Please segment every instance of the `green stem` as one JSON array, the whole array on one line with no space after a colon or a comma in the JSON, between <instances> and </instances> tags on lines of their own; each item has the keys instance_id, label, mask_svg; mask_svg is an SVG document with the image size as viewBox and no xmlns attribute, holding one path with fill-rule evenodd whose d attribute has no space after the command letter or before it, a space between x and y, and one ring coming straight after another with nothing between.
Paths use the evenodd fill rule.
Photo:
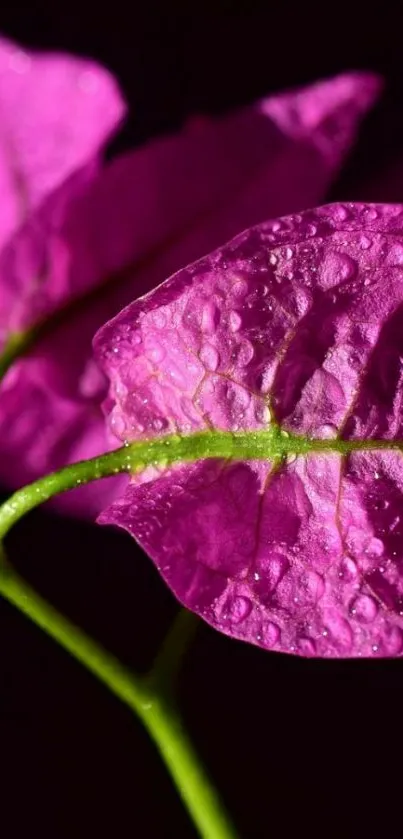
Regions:
<instances>
[{"instance_id":1,"label":"green stem","mask_svg":"<svg viewBox=\"0 0 403 839\"><path fill-rule=\"evenodd\" d=\"M0 576L0 593L80 661L138 715L156 744L203 839L234 839L235 834L209 780L200 764L171 700L172 679L189 640L183 634L186 618L182 617L169 635L158 656L150 674L144 678L135 676L50 606L8 567L4 566ZM403 441L369 440L312 439L288 434L273 424L267 429L251 432L205 431L181 437L176 435L137 441L107 454L68 466L58 472L49 475L18 491L0 507L0 541L24 514L56 494L73 488L80 484L122 472L135 473L150 464L166 465L209 458L241 460L271 459L277 461L290 455L306 456L313 453L344 455L356 451L383 449L403 450Z\"/></svg>"},{"instance_id":2,"label":"green stem","mask_svg":"<svg viewBox=\"0 0 403 839\"><path fill-rule=\"evenodd\" d=\"M24 331L11 333L0 354L0 382L10 367L17 359L25 354L35 341L39 331L34 327L34 328Z\"/></svg>"},{"instance_id":3,"label":"green stem","mask_svg":"<svg viewBox=\"0 0 403 839\"><path fill-rule=\"evenodd\" d=\"M165 694L170 695L183 658L192 642L200 623L200 619L194 614L186 609L181 609L168 632L156 657L151 670L147 678L148 684L155 690L163 690Z\"/></svg>"},{"instance_id":4,"label":"green stem","mask_svg":"<svg viewBox=\"0 0 403 839\"><path fill-rule=\"evenodd\" d=\"M149 464L169 466L174 463L193 462L209 458L240 460L277 460L291 455L306 456L317 453L343 455L358 451L381 450L403 450L403 441L383 440L364 440L316 439L288 434L274 424L267 429L249 432L205 431L183 436L171 435L133 442L106 454L73 464L48 475L17 491L0 508L0 539L4 538L9 529L26 513L55 495L100 478L123 472L136 473Z\"/></svg>"},{"instance_id":5,"label":"green stem","mask_svg":"<svg viewBox=\"0 0 403 839\"><path fill-rule=\"evenodd\" d=\"M179 715L169 697L161 690L167 663L166 652L170 650L168 658L175 670L187 644L184 635L186 621L182 612L170 633L169 639L162 649L161 659L159 655L150 676L143 678L134 674L81 630L60 614L28 585L8 564L3 557L0 566L0 594L57 642L106 686L139 717L155 744L202 839L236 839L236 834L183 726ZM178 660L175 659L174 638L178 639L181 634L181 642L178 649Z\"/></svg>"}]
</instances>

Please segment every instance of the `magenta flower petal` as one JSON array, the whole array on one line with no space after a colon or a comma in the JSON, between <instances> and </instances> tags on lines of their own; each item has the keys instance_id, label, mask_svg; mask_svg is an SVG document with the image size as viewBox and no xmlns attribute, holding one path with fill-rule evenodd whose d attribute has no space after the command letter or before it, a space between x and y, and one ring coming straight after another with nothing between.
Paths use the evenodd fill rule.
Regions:
<instances>
[{"instance_id":1,"label":"magenta flower petal","mask_svg":"<svg viewBox=\"0 0 403 839\"><path fill-rule=\"evenodd\" d=\"M285 432L320 438L403 440L403 205L334 204L259 225L172 277L150 294L131 304L96 335L96 355L111 383L107 404L110 426L124 441L162 432L185 433L201 429L260 430L275 419ZM288 458L287 462L227 462L207 460L134 479L124 494L99 519L126 528L140 542L180 601L222 632L266 648L312 656L393 656L403 654L403 462L400 450L357 451L345 457L332 451Z\"/></svg>"},{"instance_id":2,"label":"magenta flower petal","mask_svg":"<svg viewBox=\"0 0 403 839\"><path fill-rule=\"evenodd\" d=\"M107 388L93 361L91 343L94 331L135 297L154 287L174 271L197 258L256 221L317 202L333 178L355 136L359 119L377 95L380 80L368 74L350 74L291 93L266 99L256 105L217 120L207 118L190 124L178 136L163 138L113 162L93 181L80 173L52 194L8 245L0 259L0 326L3 332L24 328L70 299L114 276L109 292L40 343L33 353L9 374L0 393L0 478L9 484L21 484L79 457L88 457L116 445L116 438L107 435L99 406ZM58 501L59 505L92 515L114 498L114 480L68 494Z\"/></svg>"},{"instance_id":3,"label":"magenta flower petal","mask_svg":"<svg viewBox=\"0 0 403 839\"><path fill-rule=\"evenodd\" d=\"M51 191L60 185L71 173L94 159L100 148L122 120L125 109L117 84L108 72L93 62L58 54L28 52L7 40L0 38L0 191L2 197L0 215L0 249L10 236Z\"/></svg>"}]
</instances>

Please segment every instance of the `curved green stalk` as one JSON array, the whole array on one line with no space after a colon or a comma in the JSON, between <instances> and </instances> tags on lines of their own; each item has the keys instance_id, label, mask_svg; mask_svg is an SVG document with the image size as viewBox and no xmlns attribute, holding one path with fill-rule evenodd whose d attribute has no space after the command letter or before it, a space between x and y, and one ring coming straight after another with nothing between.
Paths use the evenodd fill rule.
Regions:
<instances>
[{"instance_id":1,"label":"curved green stalk","mask_svg":"<svg viewBox=\"0 0 403 839\"><path fill-rule=\"evenodd\" d=\"M144 677L136 675L76 626L64 617L31 588L8 564L2 555L0 566L0 594L57 642L106 686L139 717L155 744L202 839L236 839L236 835L216 792L205 771L170 697L169 682L167 692L164 686L170 668L172 677L193 635L193 628L186 634L186 625L190 624L192 616L180 613L156 662L150 674ZM180 644L175 648L174 641L180 634Z\"/></svg>"},{"instance_id":2,"label":"curved green stalk","mask_svg":"<svg viewBox=\"0 0 403 839\"><path fill-rule=\"evenodd\" d=\"M2 349L0 356L0 382L8 370L14 362L28 351L35 341L38 335L38 331L35 327L28 330L11 333Z\"/></svg>"},{"instance_id":3,"label":"curved green stalk","mask_svg":"<svg viewBox=\"0 0 403 839\"><path fill-rule=\"evenodd\" d=\"M209 458L230 459L234 460L279 459L294 455L305 456L317 453L343 455L358 451L385 449L403 450L403 441L371 440L312 439L307 437L288 434L273 424L269 428L257 431L205 431L183 436L172 435L136 441L104 455L75 463L48 475L17 491L0 508L0 539L4 538L9 529L27 512L57 494L101 478L124 472L135 473L152 464L167 466L175 463L192 462Z\"/></svg>"},{"instance_id":4,"label":"curved green stalk","mask_svg":"<svg viewBox=\"0 0 403 839\"><path fill-rule=\"evenodd\" d=\"M37 594L3 561L0 565L0 594L44 630L104 683L109 689L132 709L142 721L156 745L200 834L203 839L235 839L236 835L218 798L196 755L171 698L172 680L194 630L189 631L191 617L182 615L169 634L150 673L144 678L135 675L60 614ZM58 472L46 476L19 490L0 507L0 541L23 515L56 494L94 480L121 472L134 473L151 464L165 465L208 458L220 458L238 460L269 459L279 460L290 455L306 456L312 453L342 455L357 451L381 449L403 449L403 441L345 441L338 439L313 439L286 434L275 424L266 429L254 432L207 431L185 436L174 435L135 442L107 454L68 466Z\"/></svg>"}]
</instances>

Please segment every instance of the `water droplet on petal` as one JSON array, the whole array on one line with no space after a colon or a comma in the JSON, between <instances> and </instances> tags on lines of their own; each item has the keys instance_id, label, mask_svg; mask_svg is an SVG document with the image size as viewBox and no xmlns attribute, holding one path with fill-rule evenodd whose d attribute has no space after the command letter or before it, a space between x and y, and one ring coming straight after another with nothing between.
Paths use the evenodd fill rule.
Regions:
<instances>
[{"instance_id":1,"label":"water droplet on petal","mask_svg":"<svg viewBox=\"0 0 403 839\"><path fill-rule=\"evenodd\" d=\"M168 369L168 373L171 378L174 382L176 386L184 390L186 390L187 385L187 381L185 376L179 368L174 364L170 362Z\"/></svg>"},{"instance_id":2,"label":"water droplet on petal","mask_svg":"<svg viewBox=\"0 0 403 839\"><path fill-rule=\"evenodd\" d=\"M250 341L244 340L237 345L236 352L236 363L243 367L248 365L253 358L254 354L254 348Z\"/></svg>"},{"instance_id":3,"label":"water droplet on petal","mask_svg":"<svg viewBox=\"0 0 403 839\"><path fill-rule=\"evenodd\" d=\"M113 410L109 418L109 423L113 433L118 437L123 438L127 429L126 423L122 416L120 412L116 413Z\"/></svg>"},{"instance_id":4,"label":"water droplet on petal","mask_svg":"<svg viewBox=\"0 0 403 839\"><path fill-rule=\"evenodd\" d=\"M298 642L298 649L301 655L308 657L315 656L316 652L316 644L314 640L306 637L301 637Z\"/></svg>"},{"instance_id":5,"label":"water droplet on petal","mask_svg":"<svg viewBox=\"0 0 403 839\"><path fill-rule=\"evenodd\" d=\"M355 274L357 270L357 262L351 257L348 254L336 251L327 253L322 268L322 282L325 288L329 289L333 287L341 284L352 278Z\"/></svg>"},{"instance_id":6,"label":"water droplet on petal","mask_svg":"<svg viewBox=\"0 0 403 839\"><path fill-rule=\"evenodd\" d=\"M401 266L403 263L403 246L400 244L393 244L390 249L388 253L386 261L388 265L393 266Z\"/></svg>"},{"instance_id":7,"label":"water droplet on petal","mask_svg":"<svg viewBox=\"0 0 403 839\"><path fill-rule=\"evenodd\" d=\"M346 555L343 559L339 568L339 572L338 573L339 577L347 582L351 582L357 579L359 573L358 568L356 563L350 556Z\"/></svg>"},{"instance_id":8,"label":"water droplet on petal","mask_svg":"<svg viewBox=\"0 0 403 839\"><path fill-rule=\"evenodd\" d=\"M374 536L369 542L365 551L366 554L371 555L378 557L382 556L384 552L384 545L382 541Z\"/></svg>"},{"instance_id":9,"label":"water droplet on petal","mask_svg":"<svg viewBox=\"0 0 403 839\"><path fill-rule=\"evenodd\" d=\"M340 615L336 610L329 610L325 616L325 628L328 631L330 638L340 650L345 651L349 650L351 648L353 640L353 636L351 628L347 620Z\"/></svg>"},{"instance_id":10,"label":"water droplet on petal","mask_svg":"<svg viewBox=\"0 0 403 839\"><path fill-rule=\"evenodd\" d=\"M287 247L285 252L285 256L287 260L289 260L291 259L293 255L293 251L291 247Z\"/></svg>"},{"instance_id":11,"label":"water droplet on petal","mask_svg":"<svg viewBox=\"0 0 403 839\"><path fill-rule=\"evenodd\" d=\"M360 248L363 250L367 250L371 247L372 243L371 239L364 235L360 237Z\"/></svg>"},{"instance_id":12,"label":"water droplet on petal","mask_svg":"<svg viewBox=\"0 0 403 839\"><path fill-rule=\"evenodd\" d=\"M202 311L201 326L202 331L209 334L214 334L218 325L219 319L219 311L217 307L213 301L210 301L206 304L205 304Z\"/></svg>"},{"instance_id":13,"label":"water droplet on petal","mask_svg":"<svg viewBox=\"0 0 403 839\"><path fill-rule=\"evenodd\" d=\"M152 314L152 321L153 325L160 329L164 329L167 323L166 314L160 309L156 309Z\"/></svg>"},{"instance_id":14,"label":"water droplet on petal","mask_svg":"<svg viewBox=\"0 0 403 839\"><path fill-rule=\"evenodd\" d=\"M332 208L328 208L332 210L332 212L333 218L338 222L346 220L348 215L346 208L340 205L337 205Z\"/></svg>"},{"instance_id":15,"label":"water droplet on petal","mask_svg":"<svg viewBox=\"0 0 403 839\"><path fill-rule=\"evenodd\" d=\"M207 370L216 371L218 367L220 359L219 354L217 350L213 345L209 344L204 344L200 351L200 359Z\"/></svg>"},{"instance_id":16,"label":"water droplet on petal","mask_svg":"<svg viewBox=\"0 0 403 839\"><path fill-rule=\"evenodd\" d=\"M386 625L383 637L383 648L387 655L392 656L398 655L403 650L403 633L400 627L393 625Z\"/></svg>"},{"instance_id":17,"label":"water droplet on petal","mask_svg":"<svg viewBox=\"0 0 403 839\"><path fill-rule=\"evenodd\" d=\"M323 577L315 571L310 571L306 573L306 583L307 591L311 599L316 603L320 600L323 595L325 591L325 583Z\"/></svg>"},{"instance_id":18,"label":"water droplet on petal","mask_svg":"<svg viewBox=\"0 0 403 839\"><path fill-rule=\"evenodd\" d=\"M246 281L241 279L235 282L231 289L234 296L239 297L243 297L247 294L248 290L248 285Z\"/></svg>"},{"instance_id":19,"label":"water droplet on petal","mask_svg":"<svg viewBox=\"0 0 403 839\"><path fill-rule=\"evenodd\" d=\"M371 597L367 595L359 595L353 602L351 606L351 613L360 623L369 623L373 621L377 615L378 607L376 601Z\"/></svg>"},{"instance_id":20,"label":"water droplet on petal","mask_svg":"<svg viewBox=\"0 0 403 839\"><path fill-rule=\"evenodd\" d=\"M270 424L271 419L271 415L270 408L265 404L257 403L255 410L255 417L258 422L266 425Z\"/></svg>"},{"instance_id":21,"label":"water droplet on petal","mask_svg":"<svg viewBox=\"0 0 403 839\"><path fill-rule=\"evenodd\" d=\"M152 428L157 431L161 431L167 425L166 420L158 417L152 420Z\"/></svg>"},{"instance_id":22,"label":"water droplet on petal","mask_svg":"<svg viewBox=\"0 0 403 839\"><path fill-rule=\"evenodd\" d=\"M278 261L278 257L273 253L271 253L269 259L271 265L276 265Z\"/></svg>"},{"instance_id":23,"label":"water droplet on petal","mask_svg":"<svg viewBox=\"0 0 403 839\"><path fill-rule=\"evenodd\" d=\"M239 313L235 311L231 311L229 317L229 325L232 332L238 332L241 327L242 323L242 319Z\"/></svg>"},{"instance_id":24,"label":"water droplet on petal","mask_svg":"<svg viewBox=\"0 0 403 839\"><path fill-rule=\"evenodd\" d=\"M318 436L323 439L332 439L338 436L338 430L336 426L331 424L325 424L318 429Z\"/></svg>"},{"instance_id":25,"label":"water droplet on petal","mask_svg":"<svg viewBox=\"0 0 403 839\"><path fill-rule=\"evenodd\" d=\"M262 625L261 634L262 644L267 648L271 648L279 642L281 633L278 625L270 621Z\"/></svg>"},{"instance_id":26,"label":"water droplet on petal","mask_svg":"<svg viewBox=\"0 0 403 839\"><path fill-rule=\"evenodd\" d=\"M252 602L247 598L243 596L230 596L226 602L225 608L228 612L229 619L234 623L238 624L244 621L249 615L252 610Z\"/></svg>"},{"instance_id":27,"label":"water droplet on petal","mask_svg":"<svg viewBox=\"0 0 403 839\"><path fill-rule=\"evenodd\" d=\"M146 353L148 358L152 361L156 363L161 362L164 358L166 353L164 349L161 345L154 341L153 342L149 342L145 349L146 349Z\"/></svg>"}]
</instances>

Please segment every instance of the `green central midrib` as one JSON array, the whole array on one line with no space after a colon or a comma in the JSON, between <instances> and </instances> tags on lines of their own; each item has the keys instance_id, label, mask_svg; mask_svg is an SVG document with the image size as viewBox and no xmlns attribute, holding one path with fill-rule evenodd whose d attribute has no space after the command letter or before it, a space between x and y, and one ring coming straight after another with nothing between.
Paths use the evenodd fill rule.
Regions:
<instances>
[{"instance_id":1,"label":"green central midrib","mask_svg":"<svg viewBox=\"0 0 403 839\"><path fill-rule=\"evenodd\" d=\"M290 434L273 424L269 428L253 431L231 431L210 430L184 435L170 435L128 443L118 449L88 460L69 465L56 472L52 473L17 491L0 508L0 539L4 537L11 527L30 510L57 494L101 478L124 472L138 473L148 466L166 466L183 462L195 462L211 458L216 458L236 461L255 460L281 460L290 456L307 456L314 453L333 454L343 456L359 451L390 450L403 451L403 440L346 440L335 438L320 439Z\"/></svg>"},{"instance_id":2,"label":"green central midrib","mask_svg":"<svg viewBox=\"0 0 403 839\"><path fill-rule=\"evenodd\" d=\"M136 441L125 446L128 469L131 461L136 468L136 460L144 458L145 463L152 461L154 456L155 462L165 461L170 463L220 457L235 459L268 459L285 457L291 455L303 456L313 453L330 453L344 455L357 451L382 450L403 450L403 440L345 440L337 438L315 438L287 433L278 426L272 426L267 429L237 432L210 430L182 436L172 435L147 441Z\"/></svg>"}]
</instances>

